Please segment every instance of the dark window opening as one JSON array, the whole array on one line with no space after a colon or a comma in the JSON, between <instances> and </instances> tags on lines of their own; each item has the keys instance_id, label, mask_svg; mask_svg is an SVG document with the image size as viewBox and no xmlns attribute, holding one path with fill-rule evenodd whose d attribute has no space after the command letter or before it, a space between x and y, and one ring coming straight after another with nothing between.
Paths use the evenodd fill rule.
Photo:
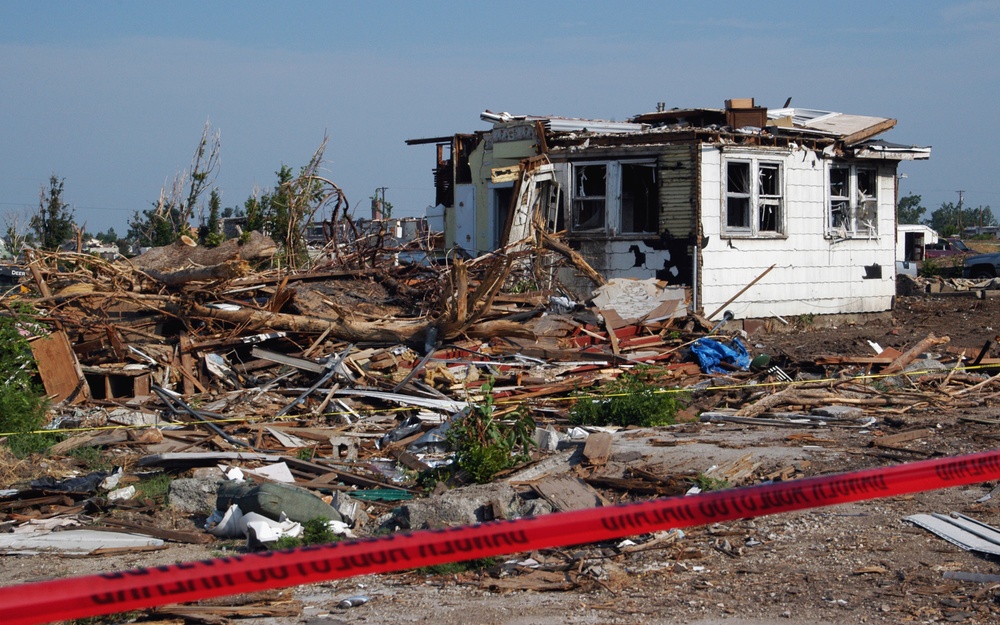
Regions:
<instances>
[{"instance_id":1,"label":"dark window opening","mask_svg":"<svg viewBox=\"0 0 1000 625\"><path fill-rule=\"evenodd\" d=\"M574 174L573 227L576 230L591 230L602 229L605 225L606 183L607 165L600 164L575 167Z\"/></svg>"},{"instance_id":2,"label":"dark window opening","mask_svg":"<svg viewBox=\"0 0 1000 625\"><path fill-rule=\"evenodd\" d=\"M727 224L728 228L750 228L750 201L751 197L750 176L750 163L730 161L727 165L727 192L726 196Z\"/></svg>"},{"instance_id":3,"label":"dark window opening","mask_svg":"<svg viewBox=\"0 0 1000 625\"><path fill-rule=\"evenodd\" d=\"M623 164L621 168L621 231L628 233L644 232L653 233L658 232L658 202L655 165L651 164Z\"/></svg>"}]
</instances>

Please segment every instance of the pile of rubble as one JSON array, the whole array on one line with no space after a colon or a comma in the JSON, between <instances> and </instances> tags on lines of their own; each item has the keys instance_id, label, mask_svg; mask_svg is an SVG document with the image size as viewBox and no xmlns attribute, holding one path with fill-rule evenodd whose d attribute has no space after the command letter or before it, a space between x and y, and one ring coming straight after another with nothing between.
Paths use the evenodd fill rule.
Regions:
<instances>
[{"instance_id":1,"label":"pile of rubble","mask_svg":"<svg viewBox=\"0 0 1000 625\"><path fill-rule=\"evenodd\" d=\"M970 408L994 400L998 377L965 368L997 366L988 350L947 350L948 338L931 335L902 351L873 345L870 356L819 355L808 363L762 352L736 321L710 321L688 310L681 291L653 281L620 280L599 285L585 306L554 290L524 290L531 277L515 255L497 254L440 266L395 264L392 254L359 262L333 256L303 272L251 268L276 252L271 239L256 234L209 250L182 242L124 261L113 262L66 253L36 259L30 266L36 294L25 297L52 333L31 340L40 375L52 402L52 429L67 436L48 451L47 477L24 484L13 479L0 494L0 550L9 553L72 548L79 552L154 548L164 540L199 543L245 535L254 549L302 531L311 519L326 518L337 533L355 535L423 527L439 527L598 506L644 497L683 494L691 489L789 479L810 472L810 462L799 456L765 460L737 445L716 445L712 456L703 455L710 433L691 441L700 423L736 423L771 428L845 428L873 432L872 453L892 460L923 458L931 453L911 444L926 433L905 429L905 415L945 406ZM535 423L534 442L518 466L498 473L492 483L472 486L463 471L440 471L453 461L448 427L485 404L497 419L528 413ZM582 398L606 399L608 389L625 371L656 391L681 397L676 427L660 428L575 423L570 408ZM49 530L63 524L127 528L133 537L116 544L107 532L85 537ZM166 475L168 498L144 495L142 485ZM194 524L171 527L159 514L165 504ZM92 471L85 458L112 459L105 471ZM801 444L824 445L821 435L799 434ZM563 577L523 583L565 587ZM666 535L645 537L656 544L678 540ZM682 457L657 454L688 445Z\"/></svg>"}]
</instances>

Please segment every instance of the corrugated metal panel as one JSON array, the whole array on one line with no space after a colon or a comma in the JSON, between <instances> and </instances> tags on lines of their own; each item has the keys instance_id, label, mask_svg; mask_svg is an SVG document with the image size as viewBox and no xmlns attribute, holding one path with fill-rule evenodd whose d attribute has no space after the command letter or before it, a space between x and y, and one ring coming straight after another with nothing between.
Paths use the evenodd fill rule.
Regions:
<instances>
[{"instance_id":1,"label":"corrugated metal panel","mask_svg":"<svg viewBox=\"0 0 1000 625\"><path fill-rule=\"evenodd\" d=\"M695 158L696 146L692 145L665 146L657 161L660 203L661 208L659 228L661 232L667 231L677 238L684 238L696 232L696 200L698 192L696 162Z\"/></svg>"}]
</instances>

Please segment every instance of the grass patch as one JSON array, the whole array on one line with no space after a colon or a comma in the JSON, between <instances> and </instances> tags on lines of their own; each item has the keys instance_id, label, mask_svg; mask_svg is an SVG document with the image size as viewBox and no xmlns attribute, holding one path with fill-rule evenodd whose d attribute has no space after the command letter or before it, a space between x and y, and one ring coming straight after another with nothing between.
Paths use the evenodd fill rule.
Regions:
<instances>
[{"instance_id":1,"label":"grass patch","mask_svg":"<svg viewBox=\"0 0 1000 625\"><path fill-rule=\"evenodd\" d=\"M80 467L90 472L111 472L114 468L114 464L107 459L99 448L87 446L89 447L79 447L68 452L68 456L72 458Z\"/></svg>"},{"instance_id":2,"label":"grass patch","mask_svg":"<svg viewBox=\"0 0 1000 625\"><path fill-rule=\"evenodd\" d=\"M68 625L112 625L126 623L131 623L146 615L144 611L137 610L133 611L123 612L83 618L67 621Z\"/></svg>"},{"instance_id":3,"label":"grass patch","mask_svg":"<svg viewBox=\"0 0 1000 625\"><path fill-rule=\"evenodd\" d=\"M694 481L694 485L698 487L703 492L707 492L719 490L724 490L730 487L730 485L726 479L710 477L704 474L699 474Z\"/></svg>"},{"instance_id":4,"label":"grass patch","mask_svg":"<svg viewBox=\"0 0 1000 625\"><path fill-rule=\"evenodd\" d=\"M174 478L169 474L165 473L161 473L154 476L140 480L136 485L136 496L142 499L162 500L166 498L171 483Z\"/></svg>"}]
</instances>

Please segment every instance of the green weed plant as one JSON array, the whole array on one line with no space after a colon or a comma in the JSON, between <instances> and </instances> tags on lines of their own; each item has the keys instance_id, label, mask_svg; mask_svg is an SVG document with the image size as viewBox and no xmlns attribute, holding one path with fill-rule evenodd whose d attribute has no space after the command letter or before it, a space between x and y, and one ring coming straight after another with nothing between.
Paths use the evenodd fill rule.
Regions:
<instances>
[{"instance_id":1,"label":"green weed plant","mask_svg":"<svg viewBox=\"0 0 1000 625\"><path fill-rule=\"evenodd\" d=\"M493 385L492 381L482 387L484 398L483 403L475 406L448 430L447 439L455 453L454 463L468 474L476 483L488 483L498 473L514 467L528 459L530 449L534 444L533 438L535 422L526 411L519 409L503 420L496 417L492 393Z\"/></svg>"},{"instance_id":2,"label":"green weed plant","mask_svg":"<svg viewBox=\"0 0 1000 625\"><path fill-rule=\"evenodd\" d=\"M623 427L630 426L653 427L673 424L680 404L676 395L672 393L664 393L655 382L649 368L637 367L629 372L624 372L617 378L603 388L605 397L584 396L577 399L570 410L570 422L575 425L607 426L612 425Z\"/></svg>"}]
</instances>

